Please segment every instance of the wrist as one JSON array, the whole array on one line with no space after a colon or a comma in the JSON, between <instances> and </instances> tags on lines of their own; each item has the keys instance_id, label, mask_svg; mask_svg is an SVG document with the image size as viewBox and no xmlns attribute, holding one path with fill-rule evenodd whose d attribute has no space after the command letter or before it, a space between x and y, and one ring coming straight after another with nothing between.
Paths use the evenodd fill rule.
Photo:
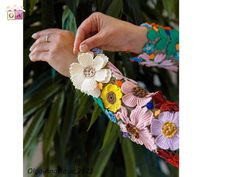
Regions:
<instances>
[{"instance_id":1,"label":"wrist","mask_svg":"<svg viewBox=\"0 0 236 177\"><path fill-rule=\"evenodd\" d=\"M128 51L133 53L138 54L142 53L143 49L144 46L147 41L148 41L147 36L147 31L146 27L138 26L134 25L134 27L130 33L130 39L128 43Z\"/></svg>"}]
</instances>

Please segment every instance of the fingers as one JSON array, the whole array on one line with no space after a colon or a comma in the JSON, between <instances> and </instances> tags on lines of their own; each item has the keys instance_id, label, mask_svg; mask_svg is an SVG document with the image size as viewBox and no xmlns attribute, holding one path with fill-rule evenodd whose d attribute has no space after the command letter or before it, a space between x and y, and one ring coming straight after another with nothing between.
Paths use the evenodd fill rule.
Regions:
<instances>
[{"instance_id":1,"label":"fingers","mask_svg":"<svg viewBox=\"0 0 236 177\"><path fill-rule=\"evenodd\" d=\"M54 34L59 30L55 28L50 28L48 29L47 29L34 33L32 36L33 39L37 39L41 37L41 36L45 36L49 34L54 33Z\"/></svg>"},{"instance_id":2,"label":"fingers","mask_svg":"<svg viewBox=\"0 0 236 177\"><path fill-rule=\"evenodd\" d=\"M36 61L48 61L49 59L49 55L50 43L46 42L37 42L37 41L32 45L31 50L29 57L31 61L35 62Z\"/></svg>"},{"instance_id":3,"label":"fingers","mask_svg":"<svg viewBox=\"0 0 236 177\"><path fill-rule=\"evenodd\" d=\"M49 56L49 52L37 52L39 51L32 53L31 52L29 56L31 61L35 62L36 61L48 61L50 59Z\"/></svg>"},{"instance_id":4,"label":"fingers","mask_svg":"<svg viewBox=\"0 0 236 177\"><path fill-rule=\"evenodd\" d=\"M38 52L42 52L49 51L50 47L50 44L48 43L38 43L38 44L34 46L34 47L31 51L31 53Z\"/></svg>"},{"instance_id":5,"label":"fingers","mask_svg":"<svg viewBox=\"0 0 236 177\"><path fill-rule=\"evenodd\" d=\"M77 31L75 39L73 51L75 55L76 54L79 52L79 47L81 42L85 39L87 34L91 32L91 18L87 18L79 27Z\"/></svg>"},{"instance_id":6,"label":"fingers","mask_svg":"<svg viewBox=\"0 0 236 177\"><path fill-rule=\"evenodd\" d=\"M85 40L88 37L98 32L99 28L99 21L102 15L101 13L97 12L96 12L91 15L85 20L82 22L77 31L75 39L73 51L75 55L76 54L79 52L81 42ZM85 45L84 47L86 47Z\"/></svg>"},{"instance_id":7,"label":"fingers","mask_svg":"<svg viewBox=\"0 0 236 177\"><path fill-rule=\"evenodd\" d=\"M99 47L104 43L105 35L104 35L101 33L97 33L97 34L83 41L80 45L80 51L83 52L87 52L91 50L92 48Z\"/></svg>"},{"instance_id":8,"label":"fingers","mask_svg":"<svg viewBox=\"0 0 236 177\"><path fill-rule=\"evenodd\" d=\"M46 44L51 42L52 40L53 42L54 36L55 38L54 34L50 33L52 34L43 35L40 35L40 36L33 44L30 48L30 49L28 50L33 51L36 46L41 43ZM48 40L47 41L49 42L46 42L46 36L48 35Z\"/></svg>"}]
</instances>

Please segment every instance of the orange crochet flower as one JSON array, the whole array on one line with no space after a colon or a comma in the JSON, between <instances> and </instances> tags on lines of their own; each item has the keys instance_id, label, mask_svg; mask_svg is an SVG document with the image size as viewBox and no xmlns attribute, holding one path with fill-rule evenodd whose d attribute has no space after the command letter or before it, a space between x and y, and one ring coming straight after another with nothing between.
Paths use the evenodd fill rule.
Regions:
<instances>
[{"instance_id":1,"label":"orange crochet flower","mask_svg":"<svg viewBox=\"0 0 236 177\"><path fill-rule=\"evenodd\" d=\"M123 81L117 80L115 82L117 86L121 87L123 83L121 82Z\"/></svg>"},{"instance_id":2,"label":"orange crochet flower","mask_svg":"<svg viewBox=\"0 0 236 177\"><path fill-rule=\"evenodd\" d=\"M164 26L163 29L167 30L171 30L171 28L167 26Z\"/></svg>"},{"instance_id":3,"label":"orange crochet flower","mask_svg":"<svg viewBox=\"0 0 236 177\"><path fill-rule=\"evenodd\" d=\"M153 53L149 55L150 60L151 59L154 59L155 55Z\"/></svg>"}]
</instances>

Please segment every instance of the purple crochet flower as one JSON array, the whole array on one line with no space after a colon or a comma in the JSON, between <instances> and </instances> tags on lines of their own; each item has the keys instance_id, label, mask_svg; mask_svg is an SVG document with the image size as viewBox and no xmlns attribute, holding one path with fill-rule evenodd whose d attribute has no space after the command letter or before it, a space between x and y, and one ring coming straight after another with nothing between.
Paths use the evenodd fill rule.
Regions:
<instances>
[{"instance_id":1,"label":"purple crochet flower","mask_svg":"<svg viewBox=\"0 0 236 177\"><path fill-rule=\"evenodd\" d=\"M177 72L178 70L178 65L174 62L173 61L171 58L167 59L166 60L166 55L161 53L156 55L154 59L155 60L150 60L148 55L144 53L143 53L138 56L138 57L143 59L144 60L143 62L139 62L139 64L144 65L148 67L157 67L164 68L171 71Z\"/></svg>"},{"instance_id":2,"label":"purple crochet flower","mask_svg":"<svg viewBox=\"0 0 236 177\"><path fill-rule=\"evenodd\" d=\"M179 147L179 112L172 113L170 112L163 112L159 115L158 119L152 119L151 126L151 132L153 136L156 136L155 142L157 146L161 148L162 149L169 149L173 151L177 150Z\"/></svg>"}]
</instances>

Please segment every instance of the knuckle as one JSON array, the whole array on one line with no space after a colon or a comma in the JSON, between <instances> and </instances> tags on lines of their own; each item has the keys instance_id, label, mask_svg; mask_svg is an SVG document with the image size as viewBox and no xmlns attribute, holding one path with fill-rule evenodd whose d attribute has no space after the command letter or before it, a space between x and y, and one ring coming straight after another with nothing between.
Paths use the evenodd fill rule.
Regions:
<instances>
[{"instance_id":1,"label":"knuckle","mask_svg":"<svg viewBox=\"0 0 236 177\"><path fill-rule=\"evenodd\" d=\"M107 33L100 33L100 35L98 37L99 40L102 40L107 37Z\"/></svg>"},{"instance_id":2,"label":"knuckle","mask_svg":"<svg viewBox=\"0 0 236 177\"><path fill-rule=\"evenodd\" d=\"M91 14L91 17L93 21L97 21L102 18L103 14L100 12L95 12Z\"/></svg>"},{"instance_id":3,"label":"knuckle","mask_svg":"<svg viewBox=\"0 0 236 177\"><path fill-rule=\"evenodd\" d=\"M93 14L92 12L92 16L97 17L99 17L103 14L100 12L94 12Z\"/></svg>"},{"instance_id":4,"label":"knuckle","mask_svg":"<svg viewBox=\"0 0 236 177\"><path fill-rule=\"evenodd\" d=\"M59 33L59 34L55 36L55 40L59 42L63 40L63 37L61 33Z\"/></svg>"},{"instance_id":5,"label":"knuckle","mask_svg":"<svg viewBox=\"0 0 236 177\"><path fill-rule=\"evenodd\" d=\"M71 31L65 30L64 33L66 36L71 36L73 33Z\"/></svg>"}]
</instances>

